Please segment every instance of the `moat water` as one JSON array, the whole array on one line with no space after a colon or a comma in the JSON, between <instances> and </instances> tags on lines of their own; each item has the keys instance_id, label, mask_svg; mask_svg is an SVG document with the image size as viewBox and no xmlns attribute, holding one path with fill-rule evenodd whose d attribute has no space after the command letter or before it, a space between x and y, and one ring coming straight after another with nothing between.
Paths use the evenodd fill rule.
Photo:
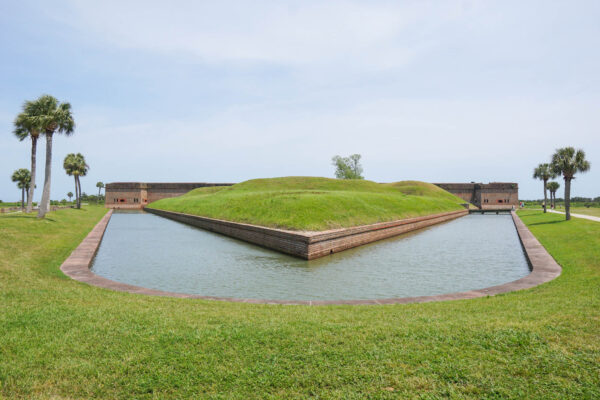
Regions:
<instances>
[{"instance_id":1,"label":"moat water","mask_svg":"<svg viewBox=\"0 0 600 400\"><path fill-rule=\"evenodd\" d=\"M512 281L528 275L530 270L510 215L471 215L404 235L366 245L311 261L303 260L147 213L113 213L92 267L94 273L113 280L139 286L167 291L211 296L282 300L321 300L374 299L441 294L483 288Z\"/></svg>"}]
</instances>

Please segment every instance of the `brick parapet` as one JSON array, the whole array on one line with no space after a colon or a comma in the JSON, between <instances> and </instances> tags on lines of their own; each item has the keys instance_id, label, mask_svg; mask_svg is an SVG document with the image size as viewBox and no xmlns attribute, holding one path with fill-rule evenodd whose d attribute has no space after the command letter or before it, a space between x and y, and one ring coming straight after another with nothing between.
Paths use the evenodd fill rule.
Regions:
<instances>
[{"instance_id":1,"label":"brick parapet","mask_svg":"<svg viewBox=\"0 0 600 400\"><path fill-rule=\"evenodd\" d=\"M208 183L204 182L194 183L155 183L133 182L115 182L106 184L105 191L105 207L116 209L141 209L148 204L161 199L179 196L197 188L219 186L230 186L234 184L230 183Z\"/></svg>"}]
</instances>

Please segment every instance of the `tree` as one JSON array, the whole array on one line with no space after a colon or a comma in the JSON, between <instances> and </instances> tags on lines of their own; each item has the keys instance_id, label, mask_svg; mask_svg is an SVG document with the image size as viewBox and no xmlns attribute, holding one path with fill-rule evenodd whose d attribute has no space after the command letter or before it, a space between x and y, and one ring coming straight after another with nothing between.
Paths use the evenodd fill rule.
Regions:
<instances>
[{"instance_id":1,"label":"tree","mask_svg":"<svg viewBox=\"0 0 600 400\"><path fill-rule=\"evenodd\" d=\"M588 171L590 168L590 163L586 160L584 151L580 149L576 150L572 147L565 147L563 148L557 149L552 158L552 163L551 163L554 173L563 175L565 183L565 190L564 195L566 220L570 220L570 197L571 181L574 177L576 173L582 173Z\"/></svg>"},{"instance_id":2,"label":"tree","mask_svg":"<svg viewBox=\"0 0 600 400\"><path fill-rule=\"evenodd\" d=\"M79 194L77 178L77 162L75 153L69 153L65 158L63 162L63 167L67 175L75 177L74 178L75 191L76 207L77 207L79 203ZM68 193L72 195L71 191Z\"/></svg>"},{"instance_id":3,"label":"tree","mask_svg":"<svg viewBox=\"0 0 600 400\"><path fill-rule=\"evenodd\" d=\"M544 195L544 203L543 208L545 214L547 211L547 184L548 180L556 177L556 173L553 170L550 164L546 163L537 165L539 166L534 169L533 178L535 179L539 179L543 181Z\"/></svg>"},{"instance_id":4,"label":"tree","mask_svg":"<svg viewBox=\"0 0 600 400\"><path fill-rule=\"evenodd\" d=\"M51 181L52 143L52 138L55 133L63 133L68 136L73 133L75 126L74 120L71 113L71 105L68 103L59 103L57 99L49 95L43 95L37 99L27 104L26 111L35 123L34 125L46 138L46 158L44 184L42 198L39 209L38 218L44 218L49 208Z\"/></svg>"},{"instance_id":5,"label":"tree","mask_svg":"<svg viewBox=\"0 0 600 400\"><path fill-rule=\"evenodd\" d=\"M556 191L559 189L560 185L558 182L554 181L547 183L547 187L550 192L550 195L552 208L556 208Z\"/></svg>"},{"instance_id":6,"label":"tree","mask_svg":"<svg viewBox=\"0 0 600 400\"><path fill-rule=\"evenodd\" d=\"M104 188L105 184L104 186L103 182L97 182L96 186L98 189L98 196L97 203L99 203L99 201L101 193L102 188Z\"/></svg>"},{"instance_id":7,"label":"tree","mask_svg":"<svg viewBox=\"0 0 600 400\"><path fill-rule=\"evenodd\" d=\"M76 208L80 209L81 205L81 191L80 176L84 176L87 174L89 167L86 163L84 157L81 153L73 154L75 153L69 153L65 158L63 162L63 167L68 175L74 177L75 186L76 204Z\"/></svg>"},{"instance_id":8,"label":"tree","mask_svg":"<svg viewBox=\"0 0 600 400\"><path fill-rule=\"evenodd\" d=\"M28 101L23 104L23 110L16 118L14 122L14 133L20 141L22 141L29 137L31 140L31 168L30 172L31 180L27 193L27 213L32 212L34 189L35 189L36 165L37 141L40 134L39 120L32 115L33 107L33 102Z\"/></svg>"},{"instance_id":9,"label":"tree","mask_svg":"<svg viewBox=\"0 0 600 400\"><path fill-rule=\"evenodd\" d=\"M68 199L69 197L69 202L71 202L71 198L73 197L73 193L72 192L68 192L67 195Z\"/></svg>"},{"instance_id":10,"label":"tree","mask_svg":"<svg viewBox=\"0 0 600 400\"><path fill-rule=\"evenodd\" d=\"M22 194L21 209L25 209L25 190L29 190L31 181L31 176L30 171L24 168L22 168L15 171L12 175L11 180L17 183L17 187L20 189Z\"/></svg>"},{"instance_id":11,"label":"tree","mask_svg":"<svg viewBox=\"0 0 600 400\"><path fill-rule=\"evenodd\" d=\"M336 178L341 179L365 179L362 175L363 169L360 163L361 155L359 154L354 154L347 157L341 157L337 155L332 158L332 163L336 168L335 174Z\"/></svg>"},{"instance_id":12,"label":"tree","mask_svg":"<svg viewBox=\"0 0 600 400\"><path fill-rule=\"evenodd\" d=\"M79 186L77 183L78 168L76 156L73 152L69 154L67 154L63 162L63 167L68 176L72 176L75 183L75 207L79 207ZM70 191L71 197L73 194Z\"/></svg>"}]
</instances>

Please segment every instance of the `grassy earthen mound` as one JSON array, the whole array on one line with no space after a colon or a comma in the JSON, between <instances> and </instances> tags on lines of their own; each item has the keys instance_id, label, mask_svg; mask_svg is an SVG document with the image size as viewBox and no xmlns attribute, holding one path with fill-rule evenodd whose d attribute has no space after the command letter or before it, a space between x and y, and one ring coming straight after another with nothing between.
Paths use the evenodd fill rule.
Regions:
<instances>
[{"instance_id":1,"label":"grassy earthen mound","mask_svg":"<svg viewBox=\"0 0 600 400\"><path fill-rule=\"evenodd\" d=\"M149 207L225 220L293 230L316 231L376 223L451 211L460 210L463 200L432 184L416 181L406 181L382 184L365 180L343 180L313 177L285 177L281 178L257 179L247 181L228 187L212 187L196 189L180 197L160 200L149 205Z\"/></svg>"}]
</instances>

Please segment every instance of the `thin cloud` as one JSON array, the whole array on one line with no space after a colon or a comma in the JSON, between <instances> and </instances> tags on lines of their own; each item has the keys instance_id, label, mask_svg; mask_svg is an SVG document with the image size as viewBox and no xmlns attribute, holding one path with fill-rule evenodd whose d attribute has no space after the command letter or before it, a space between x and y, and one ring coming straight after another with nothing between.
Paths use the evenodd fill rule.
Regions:
<instances>
[{"instance_id":1,"label":"thin cloud","mask_svg":"<svg viewBox=\"0 0 600 400\"><path fill-rule=\"evenodd\" d=\"M396 3L332 1L294 3L274 1L250 2L171 2L127 1L83 2L73 1L67 10L60 10L54 17L81 30L99 40L118 47L192 58L205 63L245 62L279 64L291 66L305 66L326 65L331 63L378 69L403 65L411 61L431 40L419 31L428 27L432 18L438 24L458 19L474 10L447 4L432 5L419 2Z\"/></svg>"}]
</instances>

